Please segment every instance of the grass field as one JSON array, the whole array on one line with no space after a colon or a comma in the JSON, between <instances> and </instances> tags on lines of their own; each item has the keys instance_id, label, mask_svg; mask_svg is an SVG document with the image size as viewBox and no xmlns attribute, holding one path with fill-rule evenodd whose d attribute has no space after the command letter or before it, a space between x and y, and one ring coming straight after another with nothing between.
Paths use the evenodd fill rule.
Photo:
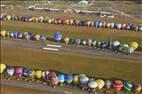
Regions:
<instances>
[{"instance_id":1,"label":"grass field","mask_svg":"<svg viewBox=\"0 0 142 94\"><path fill-rule=\"evenodd\" d=\"M142 78L141 74L142 70L142 63L141 65L140 61L129 61L117 59L110 58L106 58L94 56L86 56L78 54L63 53L59 52L58 53L54 52L45 52L43 51L26 48L21 48L15 47L17 48L11 48L8 46L1 48L1 62L10 65L17 65L34 68L37 68L45 70L51 70L49 69L55 70L60 72L71 73L84 73L91 76L95 77L108 78L118 78L120 79L133 81L137 82L142 83ZM24 54L25 52L26 54L26 55Z\"/></svg>"},{"instance_id":2,"label":"grass field","mask_svg":"<svg viewBox=\"0 0 142 94\"><path fill-rule=\"evenodd\" d=\"M112 79L116 78L119 79L133 81L142 84L142 75L141 77L142 69L142 64L140 61L136 61L121 59L108 58L104 57L96 56L90 56L71 53L55 52L47 52L28 48L12 47L8 45L6 46L2 46L1 44L1 63L4 63L10 65L23 66L32 68L36 68L44 70L53 70L66 73L84 73L90 76L99 78ZM1 30L15 31L22 32L30 32L35 33L44 34L50 37L52 37L54 33L58 31L62 33L64 37L66 36L74 38L95 38L100 40L103 39L107 39L111 38L114 40L118 40L122 42L126 42L127 43L131 41L137 41L142 48L142 33L140 32L126 31L111 29L98 29L90 27L84 27L66 26L49 24L39 23L32 23L18 22L14 21L16 22L1 22ZM96 19L100 19L100 18L92 16L84 16L72 14L58 14L54 13L34 12L30 12L22 8L17 6L16 10L2 10L2 14L4 12L8 14L23 15L34 15L41 16L39 15L48 16L59 18L80 19L88 19L92 20ZM7 94L16 93L25 94L27 93L32 94L32 93L36 94L40 93L38 91L26 90L19 88L4 86L2 87L3 93L1 94ZM115 21L125 23L131 22L134 23L141 23L141 20L125 19L127 18L121 17L120 18L112 19L108 19L104 18L100 20L102 20ZM6 92L7 89L12 92ZM41 92L41 94L46 94L43 92ZM123 93L121 94L125 94L127 93ZM24 92L19 92L22 91Z\"/></svg>"}]
</instances>

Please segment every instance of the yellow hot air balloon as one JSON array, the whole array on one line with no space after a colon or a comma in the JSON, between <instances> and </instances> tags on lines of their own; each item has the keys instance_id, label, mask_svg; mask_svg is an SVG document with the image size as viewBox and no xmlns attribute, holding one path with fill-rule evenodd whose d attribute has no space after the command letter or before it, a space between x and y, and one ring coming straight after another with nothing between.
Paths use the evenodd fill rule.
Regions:
<instances>
[{"instance_id":1,"label":"yellow hot air balloon","mask_svg":"<svg viewBox=\"0 0 142 94\"><path fill-rule=\"evenodd\" d=\"M9 15L8 14L6 18L9 22L11 20L11 16Z\"/></svg>"},{"instance_id":2,"label":"yellow hot air balloon","mask_svg":"<svg viewBox=\"0 0 142 94\"><path fill-rule=\"evenodd\" d=\"M35 37L36 40L39 40L40 39L40 35L38 34L36 34Z\"/></svg>"},{"instance_id":3,"label":"yellow hot air balloon","mask_svg":"<svg viewBox=\"0 0 142 94\"><path fill-rule=\"evenodd\" d=\"M6 31L4 30L3 29L0 33L1 36L4 37L6 36Z\"/></svg>"},{"instance_id":4,"label":"yellow hot air balloon","mask_svg":"<svg viewBox=\"0 0 142 94\"><path fill-rule=\"evenodd\" d=\"M69 39L70 38L66 37L65 36L64 41L67 45L69 43Z\"/></svg>"},{"instance_id":5,"label":"yellow hot air balloon","mask_svg":"<svg viewBox=\"0 0 142 94\"><path fill-rule=\"evenodd\" d=\"M102 79L100 79L96 80L96 81L98 85L98 89L102 89L104 87L105 83Z\"/></svg>"},{"instance_id":6,"label":"yellow hot air balloon","mask_svg":"<svg viewBox=\"0 0 142 94\"><path fill-rule=\"evenodd\" d=\"M38 80L39 79L42 77L42 71L38 70L35 72L35 76Z\"/></svg>"},{"instance_id":7,"label":"yellow hot air balloon","mask_svg":"<svg viewBox=\"0 0 142 94\"><path fill-rule=\"evenodd\" d=\"M132 42L128 45L131 45L129 46L135 49L139 48L138 47L138 43L136 42Z\"/></svg>"},{"instance_id":8,"label":"yellow hot air balloon","mask_svg":"<svg viewBox=\"0 0 142 94\"><path fill-rule=\"evenodd\" d=\"M4 64L0 64L0 74L2 74L6 68L6 65Z\"/></svg>"}]
</instances>

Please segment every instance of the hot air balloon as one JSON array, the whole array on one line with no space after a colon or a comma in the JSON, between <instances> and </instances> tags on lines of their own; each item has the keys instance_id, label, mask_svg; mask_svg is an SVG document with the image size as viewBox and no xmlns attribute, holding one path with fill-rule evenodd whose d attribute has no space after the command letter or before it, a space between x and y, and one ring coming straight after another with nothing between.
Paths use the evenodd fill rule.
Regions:
<instances>
[{"instance_id":1,"label":"hot air balloon","mask_svg":"<svg viewBox=\"0 0 142 94\"><path fill-rule=\"evenodd\" d=\"M14 67L10 67L6 68L6 77L9 81L10 79L14 74L15 70L14 71Z\"/></svg>"},{"instance_id":2,"label":"hot air balloon","mask_svg":"<svg viewBox=\"0 0 142 94\"><path fill-rule=\"evenodd\" d=\"M41 42L42 41L46 41L46 36L42 35L40 37Z\"/></svg>"},{"instance_id":3,"label":"hot air balloon","mask_svg":"<svg viewBox=\"0 0 142 94\"><path fill-rule=\"evenodd\" d=\"M75 42L76 47L77 46L80 45L81 40L80 39L76 39Z\"/></svg>"},{"instance_id":4,"label":"hot air balloon","mask_svg":"<svg viewBox=\"0 0 142 94\"><path fill-rule=\"evenodd\" d=\"M140 93L142 89L142 86L139 84L133 84L133 91L137 93Z\"/></svg>"},{"instance_id":5,"label":"hot air balloon","mask_svg":"<svg viewBox=\"0 0 142 94\"><path fill-rule=\"evenodd\" d=\"M112 46L113 47L111 47L114 52L118 52L119 50L120 42L118 41L113 41Z\"/></svg>"},{"instance_id":6,"label":"hot air balloon","mask_svg":"<svg viewBox=\"0 0 142 94\"><path fill-rule=\"evenodd\" d=\"M50 80L54 77L56 77L56 73L54 72L50 72L48 75L48 79Z\"/></svg>"},{"instance_id":7,"label":"hot air balloon","mask_svg":"<svg viewBox=\"0 0 142 94\"><path fill-rule=\"evenodd\" d=\"M100 21L94 21L94 27L99 27L99 25Z\"/></svg>"},{"instance_id":8,"label":"hot air balloon","mask_svg":"<svg viewBox=\"0 0 142 94\"><path fill-rule=\"evenodd\" d=\"M3 37L7 36L6 35L7 31L3 30L0 32L0 35Z\"/></svg>"},{"instance_id":9,"label":"hot air balloon","mask_svg":"<svg viewBox=\"0 0 142 94\"><path fill-rule=\"evenodd\" d=\"M56 32L54 35L54 40L58 42L60 42L62 38L62 34L60 32Z\"/></svg>"},{"instance_id":10,"label":"hot air balloon","mask_svg":"<svg viewBox=\"0 0 142 94\"><path fill-rule=\"evenodd\" d=\"M49 71L46 71L42 72L42 75L44 80L48 80L48 76L50 72Z\"/></svg>"},{"instance_id":11,"label":"hot air balloon","mask_svg":"<svg viewBox=\"0 0 142 94\"><path fill-rule=\"evenodd\" d=\"M112 81L111 80L107 80L106 82L105 80L105 86L108 90L109 89L112 87Z\"/></svg>"},{"instance_id":12,"label":"hot air balloon","mask_svg":"<svg viewBox=\"0 0 142 94\"><path fill-rule=\"evenodd\" d=\"M89 81L88 83L88 87L92 89L94 89L98 87L98 83L95 81Z\"/></svg>"},{"instance_id":13,"label":"hot air balloon","mask_svg":"<svg viewBox=\"0 0 142 94\"><path fill-rule=\"evenodd\" d=\"M84 39L82 39L81 42L81 44L85 46L86 44L87 46L87 41Z\"/></svg>"},{"instance_id":14,"label":"hot air balloon","mask_svg":"<svg viewBox=\"0 0 142 94\"><path fill-rule=\"evenodd\" d=\"M18 32L13 32L14 36L14 38L16 38L17 40L18 36Z\"/></svg>"},{"instance_id":15,"label":"hot air balloon","mask_svg":"<svg viewBox=\"0 0 142 94\"><path fill-rule=\"evenodd\" d=\"M80 76L80 85L81 89L83 89L84 90L87 86L87 82L88 84L89 78L86 76Z\"/></svg>"},{"instance_id":16,"label":"hot air balloon","mask_svg":"<svg viewBox=\"0 0 142 94\"><path fill-rule=\"evenodd\" d=\"M92 46L95 47L96 47L97 41L98 40L94 39L92 41Z\"/></svg>"},{"instance_id":17,"label":"hot air balloon","mask_svg":"<svg viewBox=\"0 0 142 94\"><path fill-rule=\"evenodd\" d=\"M89 47L92 45L92 39L87 39L87 43Z\"/></svg>"},{"instance_id":18,"label":"hot air balloon","mask_svg":"<svg viewBox=\"0 0 142 94\"><path fill-rule=\"evenodd\" d=\"M105 83L102 79L100 79L96 80L96 81L98 85L98 89L102 89L104 87Z\"/></svg>"},{"instance_id":19,"label":"hot air balloon","mask_svg":"<svg viewBox=\"0 0 142 94\"><path fill-rule=\"evenodd\" d=\"M23 37L23 33L19 32L18 33L18 38L22 39Z\"/></svg>"},{"instance_id":20,"label":"hot air balloon","mask_svg":"<svg viewBox=\"0 0 142 94\"><path fill-rule=\"evenodd\" d=\"M110 23L110 28L114 28L115 24L116 23Z\"/></svg>"},{"instance_id":21,"label":"hot air balloon","mask_svg":"<svg viewBox=\"0 0 142 94\"><path fill-rule=\"evenodd\" d=\"M136 42L132 42L128 45L131 45L129 46L135 49L139 48L138 47L138 43Z\"/></svg>"},{"instance_id":22,"label":"hot air balloon","mask_svg":"<svg viewBox=\"0 0 142 94\"><path fill-rule=\"evenodd\" d=\"M116 28L119 29L121 29L121 25L122 26L119 22L117 25L116 23Z\"/></svg>"},{"instance_id":23,"label":"hot air balloon","mask_svg":"<svg viewBox=\"0 0 142 94\"><path fill-rule=\"evenodd\" d=\"M14 38L14 33L12 32L10 32L10 37L13 38Z\"/></svg>"},{"instance_id":24,"label":"hot air balloon","mask_svg":"<svg viewBox=\"0 0 142 94\"><path fill-rule=\"evenodd\" d=\"M132 91L133 84L130 82L124 82L124 86L125 90L130 92L131 91Z\"/></svg>"},{"instance_id":25,"label":"hot air balloon","mask_svg":"<svg viewBox=\"0 0 142 94\"><path fill-rule=\"evenodd\" d=\"M41 35L37 34L34 36L35 40L40 40L40 36Z\"/></svg>"},{"instance_id":26,"label":"hot air balloon","mask_svg":"<svg viewBox=\"0 0 142 94\"><path fill-rule=\"evenodd\" d=\"M107 23L106 27L107 25L107 28L110 28L111 24L112 23Z\"/></svg>"},{"instance_id":27,"label":"hot air balloon","mask_svg":"<svg viewBox=\"0 0 142 94\"><path fill-rule=\"evenodd\" d=\"M6 37L10 37L10 32L6 32Z\"/></svg>"},{"instance_id":28,"label":"hot air balloon","mask_svg":"<svg viewBox=\"0 0 142 94\"><path fill-rule=\"evenodd\" d=\"M39 22L43 22L44 18L43 16L39 16L38 18Z\"/></svg>"},{"instance_id":29,"label":"hot air balloon","mask_svg":"<svg viewBox=\"0 0 142 94\"><path fill-rule=\"evenodd\" d=\"M40 70L36 70L35 73L35 78L37 79L41 79L42 77L42 71Z\"/></svg>"},{"instance_id":30,"label":"hot air balloon","mask_svg":"<svg viewBox=\"0 0 142 94\"><path fill-rule=\"evenodd\" d=\"M11 16L9 15L7 15L6 18L9 22L11 20Z\"/></svg>"},{"instance_id":31,"label":"hot air balloon","mask_svg":"<svg viewBox=\"0 0 142 94\"><path fill-rule=\"evenodd\" d=\"M78 85L79 83L79 75L75 75L73 78L73 83L74 85Z\"/></svg>"},{"instance_id":32,"label":"hot air balloon","mask_svg":"<svg viewBox=\"0 0 142 94\"><path fill-rule=\"evenodd\" d=\"M68 44L70 39L67 37L65 37L64 40L65 43Z\"/></svg>"},{"instance_id":33,"label":"hot air balloon","mask_svg":"<svg viewBox=\"0 0 142 94\"><path fill-rule=\"evenodd\" d=\"M73 79L73 75L71 74L66 74L65 77L65 81L68 83L66 84L71 84Z\"/></svg>"},{"instance_id":34,"label":"hot air balloon","mask_svg":"<svg viewBox=\"0 0 142 94\"><path fill-rule=\"evenodd\" d=\"M15 67L15 75L19 77L21 77L23 73L23 68L21 67Z\"/></svg>"},{"instance_id":35,"label":"hot air balloon","mask_svg":"<svg viewBox=\"0 0 142 94\"><path fill-rule=\"evenodd\" d=\"M30 40L35 40L35 34L30 34Z\"/></svg>"},{"instance_id":36,"label":"hot air balloon","mask_svg":"<svg viewBox=\"0 0 142 94\"><path fill-rule=\"evenodd\" d=\"M58 78L56 77L52 77L51 80L51 87L52 85L55 89L55 87L59 82Z\"/></svg>"},{"instance_id":37,"label":"hot air balloon","mask_svg":"<svg viewBox=\"0 0 142 94\"><path fill-rule=\"evenodd\" d=\"M96 91L95 90L98 86L98 85L96 81L89 81L88 84L89 90L88 88L89 94L91 93L91 94Z\"/></svg>"},{"instance_id":38,"label":"hot air balloon","mask_svg":"<svg viewBox=\"0 0 142 94\"><path fill-rule=\"evenodd\" d=\"M75 39L70 38L69 43L70 44L75 44Z\"/></svg>"},{"instance_id":39,"label":"hot air balloon","mask_svg":"<svg viewBox=\"0 0 142 94\"><path fill-rule=\"evenodd\" d=\"M64 74L60 74L57 76L60 84L61 87L64 82L65 80L65 75Z\"/></svg>"},{"instance_id":40,"label":"hot air balloon","mask_svg":"<svg viewBox=\"0 0 142 94\"><path fill-rule=\"evenodd\" d=\"M123 86L123 82L120 80L115 80L113 83L113 89L118 92L119 91L121 90Z\"/></svg>"},{"instance_id":41,"label":"hot air balloon","mask_svg":"<svg viewBox=\"0 0 142 94\"><path fill-rule=\"evenodd\" d=\"M101 44L101 41L98 40L96 46L98 48L100 48Z\"/></svg>"},{"instance_id":42,"label":"hot air balloon","mask_svg":"<svg viewBox=\"0 0 142 94\"><path fill-rule=\"evenodd\" d=\"M2 20L5 21L6 21L6 15L2 15Z\"/></svg>"},{"instance_id":43,"label":"hot air balloon","mask_svg":"<svg viewBox=\"0 0 142 94\"><path fill-rule=\"evenodd\" d=\"M0 74L2 74L6 68L6 65L1 63L0 66Z\"/></svg>"}]
</instances>

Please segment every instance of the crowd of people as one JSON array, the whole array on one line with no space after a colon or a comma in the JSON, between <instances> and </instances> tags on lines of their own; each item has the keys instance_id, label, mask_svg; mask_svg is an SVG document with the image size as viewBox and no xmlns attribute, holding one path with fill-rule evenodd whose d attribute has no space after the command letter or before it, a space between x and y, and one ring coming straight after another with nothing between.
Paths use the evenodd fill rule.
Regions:
<instances>
[{"instance_id":1,"label":"crowd of people","mask_svg":"<svg viewBox=\"0 0 142 94\"><path fill-rule=\"evenodd\" d=\"M111 88L115 94L116 91L116 93L122 90L125 90L127 92L133 92L140 93L142 88L141 85L130 81L125 81L118 79L112 79L114 80L107 79L103 79L92 77L90 77L84 74L69 74L58 72L56 72L48 70L33 69L25 67L19 66L9 66L5 64L0 64L0 73L1 77L6 78L8 80L12 79L19 80L23 80L29 82L40 81L44 84L46 84L55 88L55 87L60 86L66 87L66 86L70 87L74 87L79 88L87 91L91 93L89 94L95 93L95 92L100 90L103 89L105 93L106 92L109 91ZM105 91L104 89L105 87Z\"/></svg>"},{"instance_id":2,"label":"crowd of people","mask_svg":"<svg viewBox=\"0 0 142 94\"><path fill-rule=\"evenodd\" d=\"M0 19L3 21L15 21L30 22L36 22L43 23L56 24L67 25L82 26L90 27L101 28L109 28L128 31L128 30L131 31L140 31L141 33L142 29L142 24L127 23L111 22L103 21L99 20L89 21L91 20L86 20L70 19L66 19L56 18L45 16L47 17L41 16L22 16L10 15L6 15L2 14Z\"/></svg>"}]
</instances>

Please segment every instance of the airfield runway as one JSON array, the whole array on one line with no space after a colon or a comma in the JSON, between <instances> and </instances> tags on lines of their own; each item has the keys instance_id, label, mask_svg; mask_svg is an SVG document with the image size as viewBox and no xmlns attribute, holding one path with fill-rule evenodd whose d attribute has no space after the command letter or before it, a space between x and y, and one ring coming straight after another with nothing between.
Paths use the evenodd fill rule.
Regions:
<instances>
[{"instance_id":1,"label":"airfield runway","mask_svg":"<svg viewBox=\"0 0 142 94\"><path fill-rule=\"evenodd\" d=\"M116 54L110 50L104 49L106 50L95 49L95 48L79 47L66 45L64 44L56 43L56 45L58 44L62 46L61 48L58 48L58 52L74 53L85 55L89 55L100 56L104 58L111 58L120 59L133 60L138 61L142 61L142 53L138 54L135 54L127 55L123 53ZM43 50L44 47L46 47L46 44L48 44L48 41L45 45L45 43L39 43L41 44L34 42L27 41L13 40L5 39L1 39L1 44L2 46L9 45L11 46L9 47L16 47L14 46L19 47L30 48L34 49ZM49 52L48 51L48 50L44 50L45 51ZM50 41L49 44L51 44Z\"/></svg>"}]
</instances>

